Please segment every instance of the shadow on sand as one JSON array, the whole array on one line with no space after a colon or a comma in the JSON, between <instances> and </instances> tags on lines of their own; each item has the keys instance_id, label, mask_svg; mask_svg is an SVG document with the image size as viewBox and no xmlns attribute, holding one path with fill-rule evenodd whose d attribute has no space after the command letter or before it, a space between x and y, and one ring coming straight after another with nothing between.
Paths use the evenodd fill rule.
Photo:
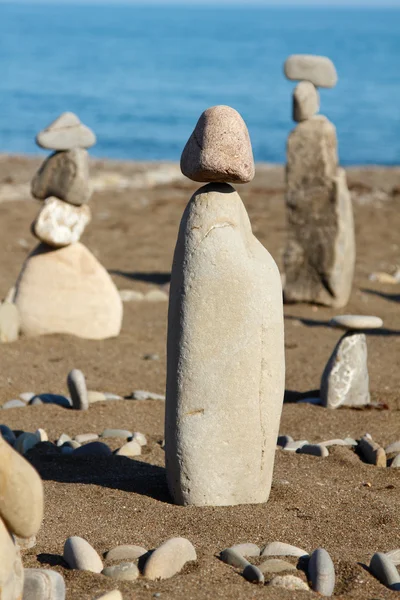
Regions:
<instances>
[{"instance_id":1,"label":"shadow on sand","mask_svg":"<svg viewBox=\"0 0 400 600\"><path fill-rule=\"evenodd\" d=\"M138 281L160 285L164 285L170 283L171 273L167 272L153 272L149 273L133 272L127 272L118 270L110 269L109 272L111 275L115 275Z\"/></svg>"}]
</instances>

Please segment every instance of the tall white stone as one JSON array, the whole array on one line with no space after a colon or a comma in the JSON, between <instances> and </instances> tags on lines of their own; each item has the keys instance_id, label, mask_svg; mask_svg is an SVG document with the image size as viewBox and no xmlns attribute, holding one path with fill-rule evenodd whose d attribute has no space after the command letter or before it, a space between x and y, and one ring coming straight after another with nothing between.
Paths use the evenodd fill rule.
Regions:
<instances>
[{"instance_id":1,"label":"tall white stone","mask_svg":"<svg viewBox=\"0 0 400 600\"><path fill-rule=\"evenodd\" d=\"M273 258L254 236L246 210L237 192L229 185L223 183L204 186L194 194L185 211L181 223L173 262L168 323L166 419L165 427L167 480L174 500L177 504L209 505L229 505L266 502L269 496L284 390L284 339L281 278Z\"/></svg>"}]
</instances>

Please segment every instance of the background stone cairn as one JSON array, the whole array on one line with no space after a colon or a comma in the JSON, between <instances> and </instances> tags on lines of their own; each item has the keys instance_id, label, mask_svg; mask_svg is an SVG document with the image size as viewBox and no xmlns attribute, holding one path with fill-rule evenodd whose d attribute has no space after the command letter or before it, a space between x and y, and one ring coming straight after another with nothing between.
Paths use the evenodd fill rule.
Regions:
<instances>
[{"instance_id":1,"label":"background stone cairn","mask_svg":"<svg viewBox=\"0 0 400 600\"><path fill-rule=\"evenodd\" d=\"M254 178L254 163L248 130L240 114L228 106L214 106L202 114L181 156L181 172L193 181L210 182L193 195L183 214L173 260L168 323L165 443L167 479L172 497L178 505L229 505L266 502L269 496L284 390L283 308L280 274L272 257L254 236L246 210L237 192L228 182L245 183ZM232 452L232 448L240 448L240 455Z\"/></svg>"},{"instance_id":2,"label":"background stone cairn","mask_svg":"<svg viewBox=\"0 0 400 600\"><path fill-rule=\"evenodd\" d=\"M343 307L348 301L351 291L355 260L355 244L353 216L351 198L347 186L345 171L338 166L337 140L335 127L325 116L316 114L320 106L318 87L333 88L337 82L336 70L331 60L325 57L308 55L292 55L285 61L284 70L287 79L300 81L293 93L293 119L299 123L289 136L287 144L286 199L289 235L284 257L285 279L284 296L286 302L310 302L335 307Z\"/></svg>"},{"instance_id":3,"label":"background stone cairn","mask_svg":"<svg viewBox=\"0 0 400 600\"><path fill-rule=\"evenodd\" d=\"M41 241L26 260L16 286L15 302L20 314L22 332L29 336L50 333L67 333L90 339L102 339L119 335L122 318L122 303L116 288L107 272L85 246L78 242L92 215L88 203L92 194L89 176L88 148L96 142L95 134L80 121L76 115L67 112L63 114L47 128L39 133L36 139L38 146L56 151L45 160L32 182L32 195L45 203L32 226L32 232Z\"/></svg>"}]
</instances>

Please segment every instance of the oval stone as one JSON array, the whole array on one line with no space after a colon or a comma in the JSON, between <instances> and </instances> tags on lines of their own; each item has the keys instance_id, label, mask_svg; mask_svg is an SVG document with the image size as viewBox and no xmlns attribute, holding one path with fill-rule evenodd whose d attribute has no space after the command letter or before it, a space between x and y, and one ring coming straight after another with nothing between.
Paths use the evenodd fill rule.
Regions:
<instances>
[{"instance_id":1,"label":"oval stone","mask_svg":"<svg viewBox=\"0 0 400 600\"><path fill-rule=\"evenodd\" d=\"M69 150L75 148L88 148L92 146L96 143L96 137L92 130L85 126L75 114L70 112L64 112L52 123L38 134L36 138L36 144L42 148L54 150Z\"/></svg>"},{"instance_id":2,"label":"oval stone","mask_svg":"<svg viewBox=\"0 0 400 600\"><path fill-rule=\"evenodd\" d=\"M308 553L304 550L300 548L296 547L292 545L280 542L272 542L267 545L262 552L261 556L290 556L299 557L308 556Z\"/></svg>"},{"instance_id":3,"label":"oval stone","mask_svg":"<svg viewBox=\"0 0 400 600\"><path fill-rule=\"evenodd\" d=\"M383 320L380 318L375 316L359 315L340 315L332 318L330 322L331 325L345 330L365 330L381 328L383 325Z\"/></svg>"},{"instance_id":4,"label":"oval stone","mask_svg":"<svg viewBox=\"0 0 400 600\"><path fill-rule=\"evenodd\" d=\"M309 591L309 587L306 582L299 578L293 575L285 575L281 576L277 575L277 576L273 577L269 583L269 585L277 587L282 587L289 590L304 590Z\"/></svg>"},{"instance_id":5,"label":"oval stone","mask_svg":"<svg viewBox=\"0 0 400 600\"><path fill-rule=\"evenodd\" d=\"M325 457L329 456L329 452L327 448L324 446L317 444L306 444L297 450L298 455L299 454L306 454L319 457Z\"/></svg>"},{"instance_id":6,"label":"oval stone","mask_svg":"<svg viewBox=\"0 0 400 600\"><path fill-rule=\"evenodd\" d=\"M67 539L64 546L63 558L71 569L90 571L96 573L101 573L103 566L102 560L94 548L84 539L78 536L72 536Z\"/></svg>"},{"instance_id":7,"label":"oval stone","mask_svg":"<svg viewBox=\"0 0 400 600\"><path fill-rule=\"evenodd\" d=\"M236 568L240 568L243 569L250 564L244 557L241 553L237 551L233 548L228 548L223 550L220 554L220 559L227 564L232 566Z\"/></svg>"},{"instance_id":8,"label":"oval stone","mask_svg":"<svg viewBox=\"0 0 400 600\"><path fill-rule=\"evenodd\" d=\"M151 580L162 579L166 579L171 577L180 571L187 562L197 560L196 550L189 540L180 537L176 537L168 540L156 549L149 557L145 564L143 573L146 578Z\"/></svg>"},{"instance_id":9,"label":"oval stone","mask_svg":"<svg viewBox=\"0 0 400 600\"><path fill-rule=\"evenodd\" d=\"M111 578L123 581L132 581L137 579L139 575L139 570L136 564L132 562L127 562L107 567L102 570L102 574Z\"/></svg>"},{"instance_id":10,"label":"oval stone","mask_svg":"<svg viewBox=\"0 0 400 600\"><path fill-rule=\"evenodd\" d=\"M256 557L260 556L260 549L256 544L250 543L243 543L239 544L236 544L231 547L232 550L234 550L243 556L246 557L246 556L251 557Z\"/></svg>"},{"instance_id":11,"label":"oval stone","mask_svg":"<svg viewBox=\"0 0 400 600\"><path fill-rule=\"evenodd\" d=\"M264 583L264 576L263 574L257 566L250 564L249 564L244 568L243 572L243 576L246 580L251 582L254 583Z\"/></svg>"},{"instance_id":12,"label":"oval stone","mask_svg":"<svg viewBox=\"0 0 400 600\"><path fill-rule=\"evenodd\" d=\"M385 553L375 553L371 560L369 568L372 574L384 585L389 588L400 590L400 575L393 561Z\"/></svg>"},{"instance_id":13,"label":"oval stone","mask_svg":"<svg viewBox=\"0 0 400 600\"><path fill-rule=\"evenodd\" d=\"M73 456L78 458L93 457L108 457L112 455L111 449L105 444L101 442L94 441L79 447L73 451Z\"/></svg>"},{"instance_id":14,"label":"oval stone","mask_svg":"<svg viewBox=\"0 0 400 600\"><path fill-rule=\"evenodd\" d=\"M65 600L66 594L65 582L61 574L55 571L48 569L24 569L24 577L23 600Z\"/></svg>"},{"instance_id":15,"label":"oval stone","mask_svg":"<svg viewBox=\"0 0 400 600\"><path fill-rule=\"evenodd\" d=\"M127 439L132 437L133 435L131 431L123 429L106 428L101 434L100 437L105 438L118 438Z\"/></svg>"},{"instance_id":16,"label":"oval stone","mask_svg":"<svg viewBox=\"0 0 400 600\"><path fill-rule=\"evenodd\" d=\"M317 548L311 555L308 565L308 577L311 583L313 590L324 596L331 596L333 593L335 585L335 571L333 563L330 556L326 550L322 548Z\"/></svg>"},{"instance_id":17,"label":"oval stone","mask_svg":"<svg viewBox=\"0 0 400 600\"><path fill-rule=\"evenodd\" d=\"M78 369L74 369L67 375L67 383L72 402L72 407L76 410L87 410L89 406L87 394L86 380L84 375L82 371Z\"/></svg>"},{"instance_id":18,"label":"oval stone","mask_svg":"<svg viewBox=\"0 0 400 600\"><path fill-rule=\"evenodd\" d=\"M122 446L122 447L117 450L116 455L120 456L133 457L141 455L141 446L137 441L133 440L129 442L128 442Z\"/></svg>"},{"instance_id":19,"label":"oval stone","mask_svg":"<svg viewBox=\"0 0 400 600\"><path fill-rule=\"evenodd\" d=\"M295 54L288 57L284 65L284 71L285 75L289 80L300 81L308 81L312 83L317 87L332 88L337 84L337 74L336 69L333 63L328 57L315 55Z\"/></svg>"},{"instance_id":20,"label":"oval stone","mask_svg":"<svg viewBox=\"0 0 400 600\"><path fill-rule=\"evenodd\" d=\"M133 545L122 545L114 548L109 551L106 555L106 561L127 560L134 560L139 558L144 555L148 552L145 548L139 546Z\"/></svg>"}]
</instances>

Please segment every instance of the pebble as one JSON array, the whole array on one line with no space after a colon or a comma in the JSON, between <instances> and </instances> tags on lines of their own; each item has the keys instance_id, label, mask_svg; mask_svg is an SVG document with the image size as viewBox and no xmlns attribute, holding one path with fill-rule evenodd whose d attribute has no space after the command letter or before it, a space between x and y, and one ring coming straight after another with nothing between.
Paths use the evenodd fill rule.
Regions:
<instances>
[{"instance_id":1,"label":"pebble","mask_svg":"<svg viewBox=\"0 0 400 600\"><path fill-rule=\"evenodd\" d=\"M311 554L308 566L308 577L311 583L313 590L324 596L331 596L333 593L335 585L335 571L333 563L330 556L326 550L322 548L318 548Z\"/></svg>"},{"instance_id":2,"label":"pebble","mask_svg":"<svg viewBox=\"0 0 400 600\"><path fill-rule=\"evenodd\" d=\"M360 452L365 460L369 463L375 465L379 467L387 467L387 459L385 451L381 446L365 435L360 440L357 447Z\"/></svg>"},{"instance_id":3,"label":"pebble","mask_svg":"<svg viewBox=\"0 0 400 600\"><path fill-rule=\"evenodd\" d=\"M72 408L76 410L87 410L89 406L87 391L86 380L84 375L82 371L78 369L74 369L67 375L67 383L72 402Z\"/></svg>"},{"instance_id":4,"label":"pebble","mask_svg":"<svg viewBox=\"0 0 400 600\"><path fill-rule=\"evenodd\" d=\"M17 340L19 335L20 327L20 317L18 309L16 305L12 303L4 302L0 304L0 342L2 343L13 342Z\"/></svg>"},{"instance_id":5,"label":"pebble","mask_svg":"<svg viewBox=\"0 0 400 600\"><path fill-rule=\"evenodd\" d=\"M391 589L400 591L400 575L393 561L386 554L378 552L374 554L371 560L369 568L371 573L385 586Z\"/></svg>"},{"instance_id":6,"label":"pebble","mask_svg":"<svg viewBox=\"0 0 400 600\"><path fill-rule=\"evenodd\" d=\"M400 565L400 548L389 551L389 552L386 553L386 555L396 566Z\"/></svg>"},{"instance_id":7,"label":"pebble","mask_svg":"<svg viewBox=\"0 0 400 600\"><path fill-rule=\"evenodd\" d=\"M8 401L4 404L2 408L4 409L21 408L26 406L26 402L25 404L22 400L17 399L13 399L9 401Z\"/></svg>"},{"instance_id":8,"label":"pebble","mask_svg":"<svg viewBox=\"0 0 400 600\"><path fill-rule=\"evenodd\" d=\"M46 431L44 429L40 428L35 431L35 434L40 442L44 442L49 441L48 435Z\"/></svg>"},{"instance_id":9,"label":"pebble","mask_svg":"<svg viewBox=\"0 0 400 600\"><path fill-rule=\"evenodd\" d=\"M98 434L94 433L82 433L84 434L79 434L74 437L74 440L80 444L97 440L99 438Z\"/></svg>"},{"instance_id":10,"label":"pebble","mask_svg":"<svg viewBox=\"0 0 400 600\"><path fill-rule=\"evenodd\" d=\"M323 56L300 54L295 54L288 57L284 65L284 71L285 75L289 80L302 81L309 81L317 87L322 87L331 88L335 86L337 82L337 74L336 69L332 61L327 57Z\"/></svg>"},{"instance_id":11,"label":"pebble","mask_svg":"<svg viewBox=\"0 0 400 600\"><path fill-rule=\"evenodd\" d=\"M104 393L96 391L88 391L87 394L88 403L90 404L101 401L106 401L107 399L106 395Z\"/></svg>"},{"instance_id":12,"label":"pebble","mask_svg":"<svg viewBox=\"0 0 400 600\"><path fill-rule=\"evenodd\" d=\"M259 565L260 571L265 574L278 573L286 571L297 570L295 566L289 562L279 559L268 559Z\"/></svg>"},{"instance_id":13,"label":"pebble","mask_svg":"<svg viewBox=\"0 0 400 600\"><path fill-rule=\"evenodd\" d=\"M292 437L288 435L280 435L277 440L277 445L283 448L289 443L290 443L294 441Z\"/></svg>"},{"instance_id":14,"label":"pebble","mask_svg":"<svg viewBox=\"0 0 400 600\"><path fill-rule=\"evenodd\" d=\"M299 440L301 441L297 441L289 442L283 449L286 451L296 452L298 449L309 443L307 440Z\"/></svg>"},{"instance_id":15,"label":"pebble","mask_svg":"<svg viewBox=\"0 0 400 600\"><path fill-rule=\"evenodd\" d=\"M282 576L278 575L273 577L269 583L269 585L277 587L282 587L289 590L304 590L309 591L309 587L306 582L299 578L293 575L284 575Z\"/></svg>"},{"instance_id":16,"label":"pebble","mask_svg":"<svg viewBox=\"0 0 400 600\"><path fill-rule=\"evenodd\" d=\"M400 454L397 454L395 458L392 461L390 466L392 467L390 468L400 468Z\"/></svg>"},{"instance_id":17,"label":"pebble","mask_svg":"<svg viewBox=\"0 0 400 600\"><path fill-rule=\"evenodd\" d=\"M107 567L102 570L102 574L117 580L126 581L131 581L136 580L139 576L139 570L136 564L132 562L123 563L116 565Z\"/></svg>"},{"instance_id":18,"label":"pebble","mask_svg":"<svg viewBox=\"0 0 400 600\"><path fill-rule=\"evenodd\" d=\"M161 290L158 289L154 289L149 291L149 292L145 294L144 299L145 301L150 302L168 301L170 296Z\"/></svg>"},{"instance_id":19,"label":"pebble","mask_svg":"<svg viewBox=\"0 0 400 600\"><path fill-rule=\"evenodd\" d=\"M132 438L133 434L131 431L123 429L117 429L107 428L101 433L100 437L105 438L120 438L125 439Z\"/></svg>"},{"instance_id":20,"label":"pebble","mask_svg":"<svg viewBox=\"0 0 400 600\"><path fill-rule=\"evenodd\" d=\"M23 600L65 600L66 594L65 582L61 574L55 571L48 569L34 569L30 568L24 570Z\"/></svg>"},{"instance_id":21,"label":"pebble","mask_svg":"<svg viewBox=\"0 0 400 600\"><path fill-rule=\"evenodd\" d=\"M14 445L14 449L22 455L23 455L40 442L40 440L34 433L24 432L17 439Z\"/></svg>"},{"instance_id":22,"label":"pebble","mask_svg":"<svg viewBox=\"0 0 400 600\"><path fill-rule=\"evenodd\" d=\"M324 446L317 444L306 444L297 450L298 455L299 454L306 454L318 457L328 457L329 453L328 449Z\"/></svg>"},{"instance_id":23,"label":"pebble","mask_svg":"<svg viewBox=\"0 0 400 600\"><path fill-rule=\"evenodd\" d=\"M139 558L144 555L148 552L145 548L139 546L133 545L122 545L116 547L112 549L107 553L105 557L107 561L126 560L134 560Z\"/></svg>"},{"instance_id":24,"label":"pebble","mask_svg":"<svg viewBox=\"0 0 400 600\"><path fill-rule=\"evenodd\" d=\"M104 392L104 397L105 395L106 400L122 400L124 399L120 396L116 394L108 392Z\"/></svg>"},{"instance_id":25,"label":"pebble","mask_svg":"<svg viewBox=\"0 0 400 600\"><path fill-rule=\"evenodd\" d=\"M23 538L15 535L13 535L13 538L16 545L20 550L27 550L32 548L36 545L36 541L37 541L36 535L33 535L27 538Z\"/></svg>"},{"instance_id":26,"label":"pebble","mask_svg":"<svg viewBox=\"0 0 400 600\"><path fill-rule=\"evenodd\" d=\"M347 438L344 438L344 443L345 441L346 445L353 446L357 446L357 441L353 438L349 437L345 437Z\"/></svg>"},{"instance_id":27,"label":"pebble","mask_svg":"<svg viewBox=\"0 0 400 600\"><path fill-rule=\"evenodd\" d=\"M122 302L141 301L145 300L144 299L144 294L141 292L133 290L128 289L124 289L122 290L118 290L119 294L121 298Z\"/></svg>"},{"instance_id":28,"label":"pebble","mask_svg":"<svg viewBox=\"0 0 400 600\"><path fill-rule=\"evenodd\" d=\"M364 330L375 329L379 328L383 326L383 320L380 318L375 316L357 315L340 315L332 318L330 322L331 325L345 330Z\"/></svg>"},{"instance_id":29,"label":"pebble","mask_svg":"<svg viewBox=\"0 0 400 600\"><path fill-rule=\"evenodd\" d=\"M62 433L60 437L58 438L57 442L57 446L60 447L66 442L70 442L72 441L71 437L67 434L66 433Z\"/></svg>"},{"instance_id":30,"label":"pebble","mask_svg":"<svg viewBox=\"0 0 400 600\"><path fill-rule=\"evenodd\" d=\"M145 564L143 573L146 578L152 580L169 578L179 572L187 562L198 560L195 549L189 540L179 537L168 539L150 555Z\"/></svg>"},{"instance_id":31,"label":"pebble","mask_svg":"<svg viewBox=\"0 0 400 600\"><path fill-rule=\"evenodd\" d=\"M133 392L132 397L135 400L160 400L165 401L165 395L162 395L142 390L137 390Z\"/></svg>"},{"instance_id":32,"label":"pebble","mask_svg":"<svg viewBox=\"0 0 400 600\"><path fill-rule=\"evenodd\" d=\"M97 598L96 600L123 600L123 598L121 592L118 590L113 590Z\"/></svg>"},{"instance_id":33,"label":"pebble","mask_svg":"<svg viewBox=\"0 0 400 600\"><path fill-rule=\"evenodd\" d=\"M71 408L71 403L69 399L64 396L55 394L38 394L29 401L29 405L44 404L54 404L66 408Z\"/></svg>"},{"instance_id":34,"label":"pebble","mask_svg":"<svg viewBox=\"0 0 400 600\"><path fill-rule=\"evenodd\" d=\"M227 564L237 568L243 569L250 564L244 557L243 555L232 548L227 548L220 552L220 559Z\"/></svg>"},{"instance_id":35,"label":"pebble","mask_svg":"<svg viewBox=\"0 0 400 600\"><path fill-rule=\"evenodd\" d=\"M250 543L240 543L242 544L237 544L232 546L231 549L240 554L244 557L256 557L260 556L260 549L256 544Z\"/></svg>"},{"instance_id":36,"label":"pebble","mask_svg":"<svg viewBox=\"0 0 400 600\"><path fill-rule=\"evenodd\" d=\"M385 452L388 454L392 453L396 453L400 452L400 440L397 440L385 448Z\"/></svg>"},{"instance_id":37,"label":"pebble","mask_svg":"<svg viewBox=\"0 0 400 600\"><path fill-rule=\"evenodd\" d=\"M347 444L345 440L341 439L333 439L329 440L321 442L318 443L319 446L327 447L334 446L347 446L350 444Z\"/></svg>"},{"instance_id":38,"label":"pebble","mask_svg":"<svg viewBox=\"0 0 400 600\"><path fill-rule=\"evenodd\" d=\"M137 441L133 440L132 440L123 445L122 447L117 450L116 455L120 456L133 457L141 455L141 446Z\"/></svg>"},{"instance_id":39,"label":"pebble","mask_svg":"<svg viewBox=\"0 0 400 600\"><path fill-rule=\"evenodd\" d=\"M42 148L54 150L69 150L75 148L88 148L92 146L96 143L96 137L92 130L85 126L75 114L71 112L64 112L53 122L36 136L36 144Z\"/></svg>"},{"instance_id":40,"label":"pebble","mask_svg":"<svg viewBox=\"0 0 400 600\"><path fill-rule=\"evenodd\" d=\"M304 550L300 548L296 547L292 545L280 542L272 542L267 545L262 552L261 556L290 556L299 557L308 556L308 553Z\"/></svg>"},{"instance_id":41,"label":"pebble","mask_svg":"<svg viewBox=\"0 0 400 600\"><path fill-rule=\"evenodd\" d=\"M141 446L143 446L147 445L147 439L143 433L139 432L134 432L131 440L129 441L134 441L138 442Z\"/></svg>"},{"instance_id":42,"label":"pebble","mask_svg":"<svg viewBox=\"0 0 400 600\"><path fill-rule=\"evenodd\" d=\"M249 564L244 568L243 573L243 577L248 581L254 583L264 583L264 576L263 574L257 566L250 564Z\"/></svg>"},{"instance_id":43,"label":"pebble","mask_svg":"<svg viewBox=\"0 0 400 600\"><path fill-rule=\"evenodd\" d=\"M101 442L96 441L90 442L74 450L73 455L75 457L108 457L112 455L111 449L105 444Z\"/></svg>"},{"instance_id":44,"label":"pebble","mask_svg":"<svg viewBox=\"0 0 400 600\"><path fill-rule=\"evenodd\" d=\"M35 398L35 393L31 392L24 392L19 395L20 399L26 403L28 403L34 396Z\"/></svg>"},{"instance_id":45,"label":"pebble","mask_svg":"<svg viewBox=\"0 0 400 600\"><path fill-rule=\"evenodd\" d=\"M64 546L63 558L71 569L74 569L86 571L90 571L96 573L101 573L103 569L103 564L101 558L92 546L84 539L78 536L72 536L67 539Z\"/></svg>"},{"instance_id":46,"label":"pebble","mask_svg":"<svg viewBox=\"0 0 400 600\"><path fill-rule=\"evenodd\" d=\"M0 433L4 440L7 441L12 447L15 443L17 438L16 437L14 433L7 425L1 423L0 428Z\"/></svg>"},{"instance_id":47,"label":"pebble","mask_svg":"<svg viewBox=\"0 0 400 600\"><path fill-rule=\"evenodd\" d=\"M293 121L300 122L311 118L320 110L320 103L319 92L311 82L307 81L301 81L296 87L293 92Z\"/></svg>"}]
</instances>

